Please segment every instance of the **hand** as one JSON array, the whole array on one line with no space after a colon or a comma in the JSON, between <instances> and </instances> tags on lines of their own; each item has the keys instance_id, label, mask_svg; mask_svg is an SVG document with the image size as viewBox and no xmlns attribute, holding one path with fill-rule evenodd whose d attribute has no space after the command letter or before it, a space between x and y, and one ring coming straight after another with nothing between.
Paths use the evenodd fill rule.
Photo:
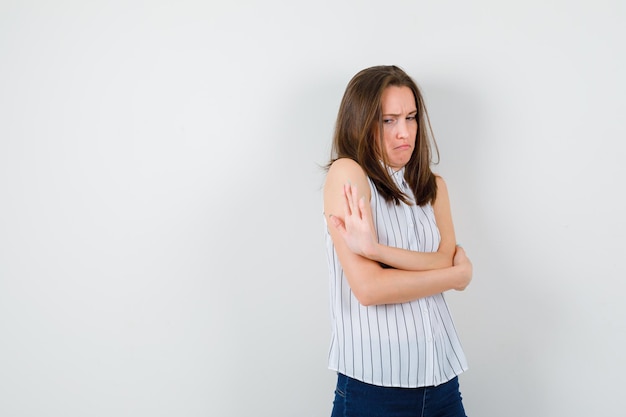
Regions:
<instances>
[{"instance_id":1,"label":"hand","mask_svg":"<svg viewBox=\"0 0 626 417\"><path fill-rule=\"evenodd\" d=\"M463 248L457 245L455 254L453 260L453 266L458 272L458 279L454 289L461 291L465 289L469 284L472 278L473 271L473 267L471 262L467 256Z\"/></svg>"},{"instance_id":2,"label":"hand","mask_svg":"<svg viewBox=\"0 0 626 417\"><path fill-rule=\"evenodd\" d=\"M330 219L333 225L339 232L341 236L353 253L375 260L377 251L378 245L372 218L371 207L365 201L364 197L358 198L357 187L347 183L344 187L344 219L331 215Z\"/></svg>"}]
</instances>

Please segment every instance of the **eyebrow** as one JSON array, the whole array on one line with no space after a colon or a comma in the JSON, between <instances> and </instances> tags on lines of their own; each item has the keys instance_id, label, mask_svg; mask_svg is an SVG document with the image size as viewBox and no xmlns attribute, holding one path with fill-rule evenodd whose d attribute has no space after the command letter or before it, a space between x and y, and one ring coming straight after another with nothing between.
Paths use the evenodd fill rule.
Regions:
<instances>
[{"instance_id":1,"label":"eyebrow","mask_svg":"<svg viewBox=\"0 0 626 417\"><path fill-rule=\"evenodd\" d=\"M390 116L397 117L401 116L401 114L389 113L385 113L381 116ZM414 113L417 113L417 109L407 113L407 115L410 115Z\"/></svg>"}]
</instances>

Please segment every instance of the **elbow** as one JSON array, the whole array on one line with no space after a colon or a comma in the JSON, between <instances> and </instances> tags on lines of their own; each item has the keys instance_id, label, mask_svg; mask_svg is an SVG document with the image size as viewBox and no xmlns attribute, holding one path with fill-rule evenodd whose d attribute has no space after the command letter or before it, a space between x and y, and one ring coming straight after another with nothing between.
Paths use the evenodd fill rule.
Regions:
<instances>
[{"instance_id":1,"label":"elbow","mask_svg":"<svg viewBox=\"0 0 626 417\"><path fill-rule=\"evenodd\" d=\"M367 307L382 304L379 292L375 289L373 285L363 283L357 287L351 289L355 297L360 304Z\"/></svg>"},{"instance_id":2,"label":"elbow","mask_svg":"<svg viewBox=\"0 0 626 417\"><path fill-rule=\"evenodd\" d=\"M368 269L362 269L353 273L345 274L352 293L360 304L364 306L370 306L386 304L384 295L389 281L385 279L385 271L378 263L371 263L372 267Z\"/></svg>"},{"instance_id":3,"label":"elbow","mask_svg":"<svg viewBox=\"0 0 626 417\"><path fill-rule=\"evenodd\" d=\"M355 294L355 296L361 305L365 306L366 307L377 305L377 304L374 298L369 295L361 295L359 296Z\"/></svg>"}]
</instances>

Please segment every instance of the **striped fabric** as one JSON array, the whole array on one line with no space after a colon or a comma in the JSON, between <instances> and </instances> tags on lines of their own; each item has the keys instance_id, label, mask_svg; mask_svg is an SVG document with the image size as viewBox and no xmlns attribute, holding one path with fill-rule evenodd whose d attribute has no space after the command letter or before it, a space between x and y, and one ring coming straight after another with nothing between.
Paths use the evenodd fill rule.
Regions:
<instances>
[{"instance_id":1,"label":"striped fabric","mask_svg":"<svg viewBox=\"0 0 626 417\"><path fill-rule=\"evenodd\" d=\"M330 235L326 229L326 242L330 281L330 302L332 334L329 356L329 369L373 385L411 388L438 385L448 381L467 369L467 363L443 294L439 294L405 303L371 306L367 307L360 304L351 291L335 252ZM431 205L419 206L397 205L385 202L370 180L372 211L379 241L385 245L425 252L436 251L441 240ZM413 195L403 179L404 169L393 174L399 187L409 196Z\"/></svg>"}]
</instances>

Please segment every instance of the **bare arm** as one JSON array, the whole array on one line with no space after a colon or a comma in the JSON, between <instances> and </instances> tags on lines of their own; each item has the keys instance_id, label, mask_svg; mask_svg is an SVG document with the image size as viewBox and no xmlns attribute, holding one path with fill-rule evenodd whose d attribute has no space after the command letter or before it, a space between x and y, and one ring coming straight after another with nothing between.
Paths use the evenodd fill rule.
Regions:
<instances>
[{"instance_id":1,"label":"bare arm","mask_svg":"<svg viewBox=\"0 0 626 417\"><path fill-rule=\"evenodd\" d=\"M338 256L351 289L361 304L370 305L406 302L452 289L462 290L468 285L472 274L472 265L462 249L457 250L452 266L428 271L412 271L397 269L384 268L376 261L357 254L352 251L336 227L328 227ZM340 222L345 222L341 215L346 208L352 215L362 216L358 200L370 201L369 188L365 174L356 162L346 159L340 159L333 164L329 170L324 188L324 210L329 222L333 222L332 218L337 217ZM343 186L347 183L356 186L357 194L356 205L345 198Z\"/></svg>"},{"instance_id":2,"label":"bare arm","mask_svg":"<svg viewBox=\"0 0 626 417\"><path fill-rule=\"evenodd\" d=\"M445 182L441 177L437 177L438 192L436 201L432 204L441 239L438 250L434 252L420 252L382 245L376 240L370 205L359 194L359 187L350 183L344 184L344 219L342 220L335 216L330 220L351 250L355 253L375 261L400 269L412 271L422 271L443 268L452 266L456 243L447 188ZM351 211L350 207L359 208Z\"/></svg>"}]
</instances>

